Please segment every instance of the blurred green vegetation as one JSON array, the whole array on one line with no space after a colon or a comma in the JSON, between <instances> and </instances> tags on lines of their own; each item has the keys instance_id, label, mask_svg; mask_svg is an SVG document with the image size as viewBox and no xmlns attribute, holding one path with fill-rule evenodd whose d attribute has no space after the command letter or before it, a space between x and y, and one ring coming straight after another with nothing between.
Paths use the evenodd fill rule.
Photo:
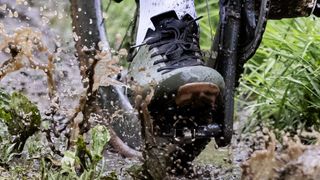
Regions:
<instances>
[{"instance_id":1,"label":"blurred green vegetation","mask_svg":"<svg viewBox=\"0 0 320 180\"><path fill-rule=\"evenodd\" d=\"M114 49L117 45L117 38L124 38L127 32L127 37L126 41L130 40L131 36L131 31L127 31L130 25L133 25L134 17L136 9L136 5L134 0L127 0L121 3L117 3L113 1L103 1L104 12L105 12L104 16L106 20L107 34L109 40L111 45ZM195 0L196 9L198 16L203 16L203 18L199 21L201 32L200 44L202 49L209 50L211 45L211 37L214 37L215 29L218 24L219 15L218 6L218 0L212 0L208 2L210 13L206 10L208 9L206 1ZM209 18L211 22L209 26Z\"/></svg>"},{"instance_id":2,"label":"blurred green vegetation","mask_svg":"<svg viewBox=\"0 0 320 180\"><path fill-rule=\"evenodd\" d=\"M262 44L255 55L245 66L245 71L238 90L238 101L244 107L251 108L253 113L248 122L247 131L262 122L270 122L276 128L281 129L294 130L299 127L306 127L315 126L318 130L320 126L320 57L320 37L319 32L320 26L320 22L313 17L270 21L269 20ZM133 20L135 9L135 2L127 0L119 4L112 2L107 13L107 26L109 39L113 45L118 32L123 38L129 24ZM199 21L201 32L200 43L202 50L209 50L211 45L211 39L218 24L218 0L206 1L195 0L196 8L198 15L204 17Z\"/></svg>"},{"instance_id":3,"label":"blurred green vegetation","mask_svg":"<svg viewBox=\"0 0 320 180\"><path fill-rule=\"evenodd\" d=\"M103 0L103 5L105 14L104 14L107 33L108 39L110 43L111 47L116 48L118 42L117 41L117 37L123 39L127 33L128 36L130 36L130 32L127 32L129 25L133 22L136 9L136 5L134 0L126 0L125 2L121 3L117 3L113 1L111 1L105 0L104 2Z\"/></svg>"},{"instance_id":4,"label":"blurred green vegetation","mask_svg":"<svg viewBox=\"0 0 320 180\"><path fill-rule=\"evenodd\" d=\"M6 126L8 133L0 133L0 149L7 149L1 146L7 146L7 143L12 141L8 139L13 139L12 142L13 145L10 151L21 152L27 139L39 130L41 119L40 113L36 105L33 104L27 97L22 94L14 91L11 95L0 88L0 121L2 126L3 122ZM3 160L0 156L0 162ZM15 136L15 138L11 138Z\"/></svg>"}]
</instances>

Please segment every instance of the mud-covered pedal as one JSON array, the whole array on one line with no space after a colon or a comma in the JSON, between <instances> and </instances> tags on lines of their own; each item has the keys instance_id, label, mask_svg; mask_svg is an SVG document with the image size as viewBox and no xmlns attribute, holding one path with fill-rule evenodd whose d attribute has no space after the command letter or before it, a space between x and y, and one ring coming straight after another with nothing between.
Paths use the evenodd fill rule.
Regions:
<instances>
[{"instance_id":1,"label":"mud-covered pedal","mask_svg":"<svg viewBox=\"0 0 320 180\"><path fill-rule=\"evenodd\" d=\"M161 133L161 136L166 137L172 138L175 143L191 143L198 139L208 138L217 137L221 136L222 130L221 126L215 123L211 124L209 124L205 126L200 126L193 128L183 127L185 128L172 128L169 132L165 132Z\"/></svg>"}]
</instances>

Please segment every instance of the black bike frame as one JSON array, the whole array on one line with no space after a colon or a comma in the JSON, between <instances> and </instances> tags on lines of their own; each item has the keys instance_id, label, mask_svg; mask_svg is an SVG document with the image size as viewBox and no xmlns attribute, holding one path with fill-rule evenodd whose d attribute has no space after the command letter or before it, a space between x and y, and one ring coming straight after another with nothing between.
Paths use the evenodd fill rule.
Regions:
<instances>
[{"instance_id":1,"label":"black bike frame","mask_svg":"<svg viewBox=\"0 0 320 180\"><path fill-rule=\"evenodd\" d=\"M219 4L220 8L220 19L219 23L214 40L212 50L218 55L214 63L207 62L212 65L210 66L215 69L224 77L225 83L225 88L223 92L223 98L219 105L221 106L218 111L220 111L218 116L223 122L221 123L222 127L222 138L216 138L218 145L223 146L229 144L231 140L233 131L234 100L234 94L236 77L236 73L238 54L238 46L240 29L241 21L241 0L220 0Z\"/></svg>"}]
</instances>

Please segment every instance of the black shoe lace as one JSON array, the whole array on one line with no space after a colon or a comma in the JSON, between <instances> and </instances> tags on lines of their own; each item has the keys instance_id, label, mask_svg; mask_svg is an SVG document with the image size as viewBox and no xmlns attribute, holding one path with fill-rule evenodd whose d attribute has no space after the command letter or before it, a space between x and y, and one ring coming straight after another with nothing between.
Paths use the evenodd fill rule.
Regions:
<instances>
[{"instance_id":1,"label":"black shoe lace","mask_svg":"<svg viewBox=\"0 0 320 180\"><path fill-rule=\"evenodd\" d=\"M161 54L163 58L154 62L154 65L161 63L165 63L165 65L157 70L158 72L167 73L175 69L188 66L193 66L204 65L199 45L199 37L196 23L194 22L203 17L192 19L190 16L189 20L184 19L180 20L172 18L170 19L166 19L159 23L159 25L150 37L144 44L140 45L141 46L146 44L150 45L149 50L156 48L158 49L150 57L154 57Z\"/></svg>"}]
</instances>

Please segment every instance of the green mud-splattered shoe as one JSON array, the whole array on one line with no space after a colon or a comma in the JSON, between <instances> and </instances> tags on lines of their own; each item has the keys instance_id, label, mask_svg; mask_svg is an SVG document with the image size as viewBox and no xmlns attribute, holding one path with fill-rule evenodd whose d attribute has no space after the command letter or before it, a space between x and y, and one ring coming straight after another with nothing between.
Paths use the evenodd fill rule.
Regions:
<instances>
[{"instance_id":1,"label":"green mud-splattered shoe","mask_svg":"<svg viewBox=\"0 0 320 180\"><path fill-rule=\"evenodd\" d=\"M151 18L151 20L155 26L155 30L149 29L144 42L140 47L129 68L128 77L140 86L146 92L152 88L154 89L154 95L149 107L151 114L155 120L155 128L160 135L167 136L178 137L187 137L191 139L194 135L194 128L213 122L212 114L215 109L215 103L216 99L224 89L224 81L222 76L215 70L204 65L201 55L199 44L199 35L198 26L196 22L197 19L193 19L190 15L185 15L180 21L174 11L170 11Z\"/></svg>"}]
</instances>

